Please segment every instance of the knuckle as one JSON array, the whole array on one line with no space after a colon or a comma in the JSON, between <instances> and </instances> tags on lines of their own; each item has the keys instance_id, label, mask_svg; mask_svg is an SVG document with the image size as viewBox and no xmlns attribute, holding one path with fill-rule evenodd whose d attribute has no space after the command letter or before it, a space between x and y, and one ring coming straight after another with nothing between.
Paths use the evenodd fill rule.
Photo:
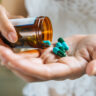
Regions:
<instances>
[{"instance_id":1,"label":"knuckle","mask_svg":"<svg viewBox=\"0 0 96 96\"><path fill-rule=\"evenodd\" d=\"M82 48L76 52L76 55L79 55L87 61L91 60L90 59L90 56L88 50L86 48Z\"/></svg>"}]
</instances>

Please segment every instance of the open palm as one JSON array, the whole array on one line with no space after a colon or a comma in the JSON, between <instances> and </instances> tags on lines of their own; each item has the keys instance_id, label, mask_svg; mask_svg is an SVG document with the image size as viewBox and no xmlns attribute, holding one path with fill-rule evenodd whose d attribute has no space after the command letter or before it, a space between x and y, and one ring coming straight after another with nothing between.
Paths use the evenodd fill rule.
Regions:
<instances>
[{"instance_id":1,"label":"open palm","mask_svg":"<svg viewBox=\"0 0 96 96\"><path fill-rule=\"evenodd\" d=\"M9 48L3 47L5 46L0 46L0 49L1 59L3 63L6 67L10 69L19 76L26 80L30 82L37 81L55 80L73 79L77 78L81 76L86 73L90 74L96 74L93 72L96 68L96 67L93 66L96 66L96 35L86 36L79 35L77 36L73 36L65 39L65 40L68 44L70 48L71 49L67 52L67 56L62 58L59 57L53 54L52 50L54 45L46 49L39 50L34 52L33 51L21 53L15 53Z\"/></svg>"}]
</instances>

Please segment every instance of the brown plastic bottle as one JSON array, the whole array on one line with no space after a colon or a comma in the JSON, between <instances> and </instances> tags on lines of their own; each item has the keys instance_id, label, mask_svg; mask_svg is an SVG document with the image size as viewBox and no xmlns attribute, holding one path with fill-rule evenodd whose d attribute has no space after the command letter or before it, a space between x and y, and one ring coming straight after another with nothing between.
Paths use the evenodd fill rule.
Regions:
<instances>
[{"instance_id":1,"label":"brown plastic bottle","mask_svg":"<svg viewBox=\"0 0 96 96\"><path fill-rule=\"evenodd\" d=\"M42 16L33 18L15 19L12 19L10 20L14 26L17 32L18 36L18 41L15 43L11 43L8 41L2 36L1 37L4 42L5 43L11 47L12 48L45 48L49 46L45 44L44 45L43 41L46 40L52 41L53 33L52 26L51 22L49 18L45 16Z\"/></svg>"}]
</instances>

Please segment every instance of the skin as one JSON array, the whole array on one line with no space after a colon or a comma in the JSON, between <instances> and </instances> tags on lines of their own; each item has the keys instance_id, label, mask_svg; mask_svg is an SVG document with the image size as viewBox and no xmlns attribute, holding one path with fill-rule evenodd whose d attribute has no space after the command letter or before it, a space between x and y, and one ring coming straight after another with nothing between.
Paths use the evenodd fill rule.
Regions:
<instances>
[{"instance_id":1,"label":"skin","mask_svg":"<svg viewBox=\"0 0 96 96\"><path fill-rule=\"evenodd\" d=\"M54 54L53 54L52 50L55 45L54 43L51 47L50 47L46 49L38 50L35 52L15 53L7 46L4 44L2 40L0 40L1 45L0 48L0 57L2 64L3 65L11 70L17 75L23 79L29 82L45 81L50 80L57 80L74 79L78 78L81 76L85 74L91 75L95 75L96 73L96 35L79 35L75 36L72 36L68 38L65 38L65 40L69 46L70 50L67 52L67 56L62 58L59 57ZM11 42L16 42L18 39L16 32L14 28L11 23L10 24L9 18L14 18L14 16L12 16L6 11L4 7L0 6L0 30L2 35ZM16 16L15 18L17 18Z\"/></svg>"}]
</instances>

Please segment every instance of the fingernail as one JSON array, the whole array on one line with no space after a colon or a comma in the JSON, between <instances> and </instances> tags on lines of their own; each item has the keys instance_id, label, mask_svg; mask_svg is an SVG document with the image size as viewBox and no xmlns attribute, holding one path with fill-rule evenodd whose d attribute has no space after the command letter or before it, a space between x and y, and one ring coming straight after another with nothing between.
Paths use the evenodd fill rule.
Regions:
<instances>
[{"instance_id":1,"label":"fingernail","mask_svg":"<svg viewBox=\"0 0 96 96\"><path fill-rule=\"evenodd\" d=\"M15 43L17 41L17 37L15 33L14 32L10 32L8 35L9 40L13 43Z\"/></svg>"}]
</instances>

